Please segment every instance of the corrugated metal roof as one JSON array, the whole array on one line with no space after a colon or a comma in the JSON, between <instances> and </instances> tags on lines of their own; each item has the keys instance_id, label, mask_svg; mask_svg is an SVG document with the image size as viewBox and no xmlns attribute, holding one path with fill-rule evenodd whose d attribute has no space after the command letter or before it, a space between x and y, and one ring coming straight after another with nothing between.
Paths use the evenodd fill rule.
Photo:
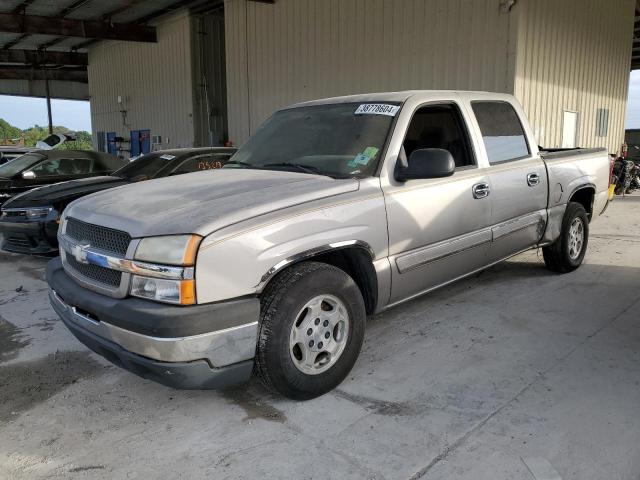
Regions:
<instances>
[{"instance_id":1,"label":"corrugated metal roof","mask_svg":"<svg viewBox=\"0 0 640 480\"><path fill-rule=\"evenodd\" d=\"M142 21L146 23L152 21L158 15L167 14L187 8L213 2L204 0L65 0L61 1L49 0L3 0L0 4L0 13L14 13L23 11L26 15L59 18L64 18L72 20L99 21L108 18L111 23L118 24L135 24ZM81 52L86 50L87 39L79 37L64 37L64 40L57 40L61 37L49 35L28 35L0 32L0 49L10 44L8 48L23 49L37 49L46 46L47 50L56 51L64 51L74 48ZM56 41L54 45L49 46L45 44Z\"/></svg>"},{"instance_id":2,"label":"corrugated metal roof","mask_svg":"<svg viewBox=\"0 0 640 480\"><path fill-rule=\"evenodd\" d=\"M3 21L0 26L6 30L0 33L0 94L43 96L45 80L57 87L51 89L51 96L65 98L84 98L88 97L87 55L88 47L99 40L95 38L118 38L147 41L152 40L154 36L153 30L146 27L162 16L192 7L219 4L222 0L1 0L0 4L0 17ZM78 33L86 31L91 33L85 37L74 36L68 32ZM73 20L94 23L90 24L73 24ZM64 82L69 83L69 89L60 89ZM52 28L54 33L61 31L60 35L42 34L38 32L52 33ZM60 52L80 52L76 54L60 55ZM27 22L20 22L23 14ZM44 21L42 17L51 18ZM70 21L65 24L62 19Z\"/></svg>"}]
</instances>

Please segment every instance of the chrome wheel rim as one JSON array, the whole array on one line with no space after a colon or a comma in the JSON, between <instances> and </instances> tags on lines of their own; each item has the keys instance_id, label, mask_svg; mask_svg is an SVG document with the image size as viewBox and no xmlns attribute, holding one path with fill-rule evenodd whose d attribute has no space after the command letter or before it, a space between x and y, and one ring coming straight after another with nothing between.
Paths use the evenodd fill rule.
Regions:
<instances>
[{"instance_id":1,"label":"chrome wheel rim","mask_svg":"<svg viewBox=\"0 0 640 480\"><path fill-rule=\"evenodd\" d=\"M583 222L581 218L577 217L572 222L570 226L568 244L569 256L571 260L576 260L580 256L584 242L584 226Z\"/></svg>"},{"instance_id":2,"label":"chrome wheel rim","mask_svg":"<svg viewBox=\"0 0 640 480\"><path fill-rule=\"evenodd\" d=\"M307 375L317 375L330 369L338 360L345 349L349 333L350 324L348 311L343 302L333 295L324 294L316 296L307 302L297 314L293 323L290 334L289 350L292 361L298 370Z\"/></svg>"}]
</instances>

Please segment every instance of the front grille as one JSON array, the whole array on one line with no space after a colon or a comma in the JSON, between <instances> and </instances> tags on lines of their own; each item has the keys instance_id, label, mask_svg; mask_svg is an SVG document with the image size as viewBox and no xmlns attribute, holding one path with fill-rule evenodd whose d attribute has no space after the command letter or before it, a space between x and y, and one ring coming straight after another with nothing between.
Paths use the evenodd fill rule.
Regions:
<instances>
[{"instance_id":1,"label":"front grille","mask_svg":"<svg viewBox=\"0 0 640 480\"><path fill-rule=\"evenodd\" d=\"M131 238L129 234L125 232L97 225L86 223L73 218L68 218L65 233L68 237L72 238L80 243L84 242L88 242L91 247L124 256L126 254Z\"/></svg>"},{"instance_id":2,"label":"front grille","mask_svg":"<svg viewBox=\"0 0 640 480\"><path fill-rule=\"evenodd\" d=\"M80 263L71 255L65 255L65 260L69 267L81 275L93 281L116 288L120 287L122 272L103 267L97 265Z\"/></svg>"},{"instance_id":3,"label":"front grille","mask_svg":"<svg viewBox=\"0 0 640 480\"><path fill-rule=\"evenodd\" d=\"M16 248L31 249L32 245L28 238L25 236L15 236L11 235L6 238L6 244L4 245Z\"/></svg>"},{"instance_id":4,"label":"front grille","mask_svg":"<svg viewBox=\"0 0 640 480\"><path fill-rule=\"evenodd\" d=\"M16 217L20 217L25 218L26 216L26 211L22 210L6 210L8 211L3 211L3 215L6 217L11 217L15 218Z\"/></svg>"}]
</instances>

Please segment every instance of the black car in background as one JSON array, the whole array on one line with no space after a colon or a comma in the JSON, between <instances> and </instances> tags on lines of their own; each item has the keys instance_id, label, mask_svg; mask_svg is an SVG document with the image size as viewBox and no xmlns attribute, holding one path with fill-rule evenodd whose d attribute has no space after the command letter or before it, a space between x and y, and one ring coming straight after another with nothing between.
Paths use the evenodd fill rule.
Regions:
<instances>
[{"instance_id":1,"label":"black car in background","mask_svg":"<svg viewBox=\"0 0 640 480\"><path fill-rule=\"evenodd\" d=\"M51 253L58 250L57 238L58 220L65 207L75 199L100 191L140 181L218 168L222 167L236 151L234 148L192 148L154 152L134 160L110 175L69 181L38 188L16 196L3 205L0 220L0 232L3 250L20 253L38 254Z\"/></svg>"},{"instance_id":2,"label":"black car in background","mask_svg":"<svg viewBox=\"0 0 640 480\"><path fill-rule=\"evenodd\" d=\"M0 165L4 164L27 153L34 151L35 149L19 147L0 147Z\"/></svg>"},{"instance_id":3,"label":"black car in background","mask_svg":"<svg viewBox=\"0 0 640 480\"><path fill-rule=\"evenodd\" d=\"M64 181L110 174L127 163L125 161L109 154L92 151L66 150L40 150L35 152L27 153L0 166L0 205L2 205L13 196L39 186L47 185Z\"/></svg>"}]
</instances>

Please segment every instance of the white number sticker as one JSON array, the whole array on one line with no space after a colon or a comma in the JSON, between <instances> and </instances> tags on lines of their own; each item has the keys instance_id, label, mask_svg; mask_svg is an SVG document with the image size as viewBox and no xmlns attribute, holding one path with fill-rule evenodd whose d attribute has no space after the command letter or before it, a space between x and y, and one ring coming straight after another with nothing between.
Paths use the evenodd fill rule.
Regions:
<instances>
[{"instance_id":1,"label":"white number sticker","mask_svg":"<svg viewBox=\"0 0 640 480\"><path fill-rule=\"evenodd\" d=\"M355 115L378 115L395 116L400 108L401 107L396 105L382 104L361 104L355 112Z\"/></svg>"}]
</instances>

